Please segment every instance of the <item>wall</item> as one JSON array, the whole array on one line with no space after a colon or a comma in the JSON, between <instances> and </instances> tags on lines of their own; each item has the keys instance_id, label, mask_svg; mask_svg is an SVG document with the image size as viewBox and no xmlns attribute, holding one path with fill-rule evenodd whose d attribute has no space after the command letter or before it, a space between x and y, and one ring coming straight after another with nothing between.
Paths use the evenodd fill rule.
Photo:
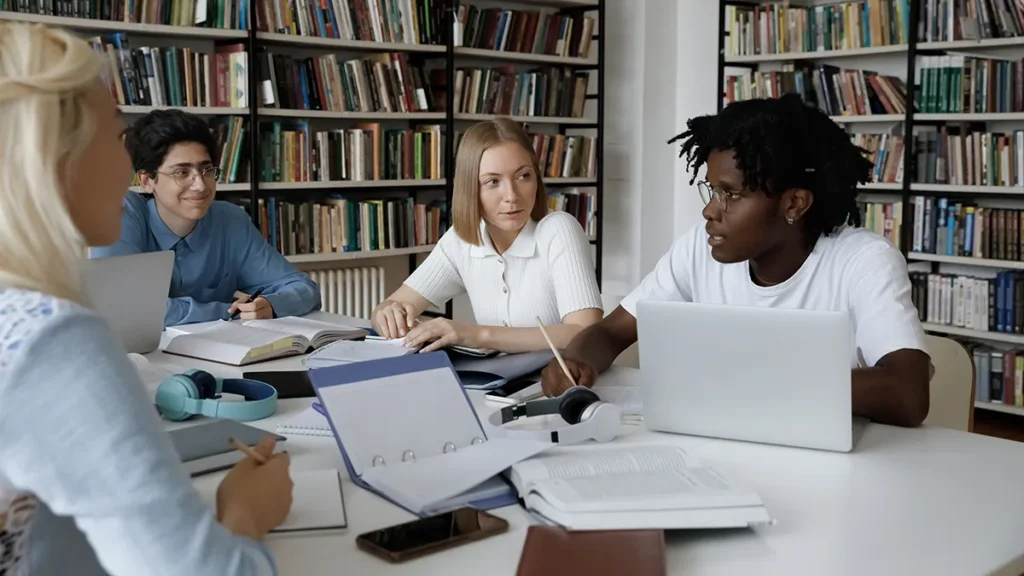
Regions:
<instances>
[{"instance_id":1,"label":"wall","mask_svg":"<svg viewBox=\"0 0 1024 576\"><path fill-rule=\"evenodd\" d=\"M713 4L691 0L606 0L608 46L606 50L605 179L605 267L602 278L606 304L613 306L649 272L679 234L701 220L701 204L695 186L690 186L684 163L678 156L678 148L665 142L685 129L687 118L716 112L717 56L718 13Z\"/></svg>"}]
</instances>

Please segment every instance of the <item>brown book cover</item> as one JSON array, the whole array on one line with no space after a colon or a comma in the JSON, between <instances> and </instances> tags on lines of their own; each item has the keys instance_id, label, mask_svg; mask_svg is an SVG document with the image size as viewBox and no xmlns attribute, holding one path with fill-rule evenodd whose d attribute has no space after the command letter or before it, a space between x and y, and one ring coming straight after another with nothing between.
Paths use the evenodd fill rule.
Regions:
<instances>
[{"instance_id":1,"label":"brown book cover","mask_svg":"<svg viewBox=\"0 0 1024 576\"><path fill-rule=\"evenodd\" d=\"M659 530L566 531L560 528L534 525L529 527L517 571L516 576L638 576L663 576L667 573L665 555L664 532Z\"/></svg>"}]
</instances>

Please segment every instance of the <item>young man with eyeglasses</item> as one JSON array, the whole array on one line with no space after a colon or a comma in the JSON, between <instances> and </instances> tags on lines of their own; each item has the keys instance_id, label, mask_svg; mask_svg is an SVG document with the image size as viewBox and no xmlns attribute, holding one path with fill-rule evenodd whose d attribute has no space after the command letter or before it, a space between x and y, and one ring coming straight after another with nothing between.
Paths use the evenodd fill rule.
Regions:
<instances>
[{"instance_id":1,"label":"young man with eyeglasses","mask_svg":"<svg viewBox=\"0 0 1024 576\"><path fill-rule=\"evenodd\" d=\"M621 352L637 341L636 303L644 299L837 311L850 314L856 349L851 353L853 413L878 422L906 426L918 426L928 414L930 365L903 255L881 236L859 227L858 184L869 180L873 167L846 132L821 111L805 104L792 93L781 98L732 103L718 114L690 119L687 131L669 141L682 140L682 152L695 180L704 165L707 179L698 186L705 202L705 226L696 226L677 240L638 287L607 318L577 334L562 356L578 384L591 386ZM542 386L547 396L559 395L572 384L555 362L542 373Z\"/></svg>"},{"instance_id":2,"label":"young man with eyeglasses","mask_svg":"<svg viewBox=\"0 0 1024 576\"><path fill-rule=\"evenodd\" d=\"M91 249L92 258L156 251L172 250L177 254L165 314L165 325L169 326L229 318L237 311L242 319L258 319L306 314L321 307L318 286L270 246L253 224L247 212L228 202L215 200L217 183L220 175L217 146L208 124L200 117L177 110L158 110L149 113L133 124L126 133L125 142L144 193L128 192L125 199L121 238L115 245ZM249 295L261 288L263 294L248 304Z\"/></svg>"}]
</instances>

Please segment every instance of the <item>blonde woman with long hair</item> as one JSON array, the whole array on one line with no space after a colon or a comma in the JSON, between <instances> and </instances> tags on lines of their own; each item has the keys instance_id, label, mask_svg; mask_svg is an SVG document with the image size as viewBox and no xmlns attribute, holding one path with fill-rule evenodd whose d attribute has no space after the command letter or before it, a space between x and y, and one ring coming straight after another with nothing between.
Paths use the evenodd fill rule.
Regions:
<instances>
[{"instance_id":1,"label":"blonde woman with long hair","mask_svg":"<svg viewBox=\"0 0 1024 576\"><path fill-rule=\"evenodd\" d=\"M113 243L120 234L121 202L131 178L131 165L120 140L124 125L101 77L103 62L85 42L64 32L35 25L0 23L0 540L0 574L213 575L274 574L274 560L258 539L286 518L292 501L288 455L274 455L263 466L248 458L227 475L218 492L215 514L199 499L130 362L107 325L89 307L80 284L79 267L87 246ZM265 442L257 448L270 457L274 445Z\"/></svg>"},{"instance_id":2,"label":"blonde woman with long hair","mask_svg":"<svg viewBox=\"0 0 1024 576\"><path fill-rule=\"evenodd\" d=\"M533 147L520 124L501 118L473 125L463 136L456 157L452 213L453 227L446 232L432 252L396 292L376 307L371 318L375 331L387 338L404 338L407 345L429 351L453 344L512 353L548 349L548 345L535 320L539 317L556 347L564 347L580 330L602 319L602 306L588 241L579 222L566 212L548 212L547 195ZM473 324L440 318L417 324L416 318L431 305L442 306L451 298L467 293L477 322Z\"/></svg>"}]
</instances>

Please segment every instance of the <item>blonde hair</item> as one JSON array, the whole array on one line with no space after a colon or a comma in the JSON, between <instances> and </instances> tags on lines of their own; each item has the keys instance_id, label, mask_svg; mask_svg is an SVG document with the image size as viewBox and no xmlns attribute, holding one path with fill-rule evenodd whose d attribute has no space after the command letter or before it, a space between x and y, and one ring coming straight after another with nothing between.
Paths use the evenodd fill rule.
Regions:
<instances>
[{"instance_id":1,"label":"blonde hair","mask_svg":"<svg viewBox=\"0 0 1024 576\"><path fill-rule=\"evenodd\" d=\"M80 275L80 261L85 254L85 241L74 223L68 208L67 192L62 178L75 173L75 164L93 137L95 121L87 96L103 75L103 62L87 43L64 31L35 24L0 22L0 285L35 290L84 304Z\"/></svg>"},{"instance_id":2,"label":"blonde hair","mask_svg":"<svg viewBox=\"0 0 1024 576\"><path fill-rule=\"evenodd\" d=\"M547 195L540 168L531 142L520 124L505 117L482 122L471 127L463 136L457 152L454 180L452 215L453 226L458 236L464 241L473 245L480 245L482 241L479 229L481 217L479 194L479 172L480 162L484 151L496 145L506 142L515 142L528 152L537 181L537 191L534 205L530 216L533 221L540 221L547 213Z\"/></svg>"}]
</instances>

